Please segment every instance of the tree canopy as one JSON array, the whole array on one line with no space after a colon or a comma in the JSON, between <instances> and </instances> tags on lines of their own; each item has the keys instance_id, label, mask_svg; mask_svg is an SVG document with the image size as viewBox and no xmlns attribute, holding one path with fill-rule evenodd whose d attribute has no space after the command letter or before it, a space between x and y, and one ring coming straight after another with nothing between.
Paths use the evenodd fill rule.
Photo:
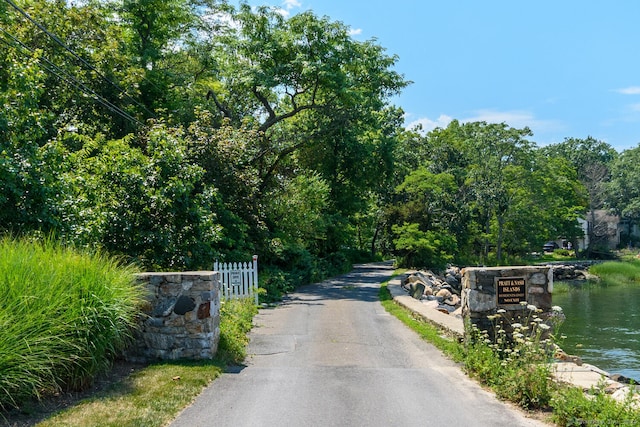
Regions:
<instances>
[{"instance_id":1,"label":"tree canopy","mask_svg":"<svg viewBox=\"0 0 640 427\"><path fill-rule=\"evenodd\" d=\"M395 70L397 59L374 40L356 41L345 24L307 12L286 18L269 7L232 6L221 0L92 0L75 3L52 0L24 0L0 4L0 233L53 235L72 245L106 249L151 269L209 269L214 258L236 260L259 253L266 272L265 286L278 293L295 283L316 279L373 256L393 256L408 266L443 266L447 263L501 262L537 250L549 238L578 238L577 218L589 210L611 207L627 218L638 218L635 178L636 151L618 153L601 140L570 138L547 147L537 148L530 130L514 128L505 123L453 122L424 135L404 128L404 112L390 101L411 83Z\"/></svg>"}]
</instances>

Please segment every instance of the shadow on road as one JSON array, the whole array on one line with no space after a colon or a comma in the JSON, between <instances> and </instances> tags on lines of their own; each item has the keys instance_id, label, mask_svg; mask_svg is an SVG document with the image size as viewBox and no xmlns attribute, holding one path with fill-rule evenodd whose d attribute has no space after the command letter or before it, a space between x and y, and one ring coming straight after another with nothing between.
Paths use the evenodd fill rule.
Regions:
<instances>
[{"instance_id":1,"label":"shadow on road","mask_svg":"<svg viewBox=\"0 0 640 427\"><path fill-rule=\"evenodd\" d=\"M393 262L379 262L381 263L362 264L356 265L351 272L317 283L303 286L283 298L282 305L322 305L325 300L353 300L369 302L378 301L379 285L390 278L394 270Z\"/></svg>"}]
</instances>

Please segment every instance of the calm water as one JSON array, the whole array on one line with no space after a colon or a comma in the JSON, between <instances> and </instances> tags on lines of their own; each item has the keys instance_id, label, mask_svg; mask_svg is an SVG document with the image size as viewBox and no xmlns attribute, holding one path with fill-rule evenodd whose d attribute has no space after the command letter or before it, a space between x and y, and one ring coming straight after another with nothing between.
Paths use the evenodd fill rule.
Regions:
<instances>
[{"instance_id":1,"label":"calm water","mask_svg":"<svg viewBox=\"0 0 640 427\"><path fill-rule=\"evenodd\" d=\"M595 287L588 289L573 289L566 293L553 295L553 304L562 307L567 319L561 329L561 333L568 337L560 344L567 353L581 356L584 362L594 365L612 374L618 373L640 382L640 286Z\"/></svg>"}]
</instances>

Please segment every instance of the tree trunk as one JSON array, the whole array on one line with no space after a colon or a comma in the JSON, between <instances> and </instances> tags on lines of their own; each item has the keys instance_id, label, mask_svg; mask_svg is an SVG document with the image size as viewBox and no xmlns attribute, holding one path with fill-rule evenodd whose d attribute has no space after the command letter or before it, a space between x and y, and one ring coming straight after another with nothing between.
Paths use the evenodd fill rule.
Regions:
<instances>
[{"instance_id":1,"label":"tree trunk","mask_svg":"<svg viewBox=\"0 0 640 427\"><path fill-rule=\"evenodd\" d=\"M502 250L503 236L504 220L504 216L502 215L498 215L497 219L498 223L498 233L497 240L496 244L497 260L498 265L500 265L502 260Z\"/></svg>"}]
</instances>

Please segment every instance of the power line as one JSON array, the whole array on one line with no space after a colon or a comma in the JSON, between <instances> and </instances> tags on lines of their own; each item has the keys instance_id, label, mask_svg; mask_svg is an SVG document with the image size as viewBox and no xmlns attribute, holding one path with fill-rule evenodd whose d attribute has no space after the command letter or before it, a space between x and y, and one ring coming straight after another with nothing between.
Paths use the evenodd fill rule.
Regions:
<instances>
[{"instance_id":1,"label":"power line","mask_svg":"<svg viewBox=\"0 0 640 427\"><path fill-rule=\"evenodd\" d=\"M36 57L40 61L42 67L49 72L65 83L91 96L95 101L111 110L122 117L135 123L142 126L143 123L97 93L66 71L62 69L45 57ZM26 49L30 54L35 54L34 50L23 43L4 29L0 28L4 34L17 44L12 44L2 37L0 39L3 43L10 47ZM43 61L47 64L42 63Z\"/></svg>"},{"instance_id":2,"label":"power line","mask_svg":"<svg viewBox=\"0 0 640 427\"><path fill-rule=\"evenodd\" d=\"M105 76L91 64L76 53L69 47L57 36L49 31L41 24L34 19L25 11L17 5L11 0L4 0L7 3L48 36L69 53L83 64L93 71L99 76L118 90L134 103L145 110L152 118L157 116L145 106L132 97L122 88L114 82Z\"/></svg>"}]
</instances>

